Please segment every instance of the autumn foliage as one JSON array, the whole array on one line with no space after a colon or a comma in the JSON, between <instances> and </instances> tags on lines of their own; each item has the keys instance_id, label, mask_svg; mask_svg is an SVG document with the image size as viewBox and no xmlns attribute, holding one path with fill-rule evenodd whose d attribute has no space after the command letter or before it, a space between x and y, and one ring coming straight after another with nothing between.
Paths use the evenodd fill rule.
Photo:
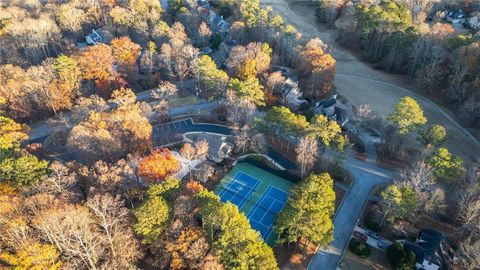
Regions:
<instances>
[{"instance_id":1,"label":"autumn foliage","mask_svg":"<svg viewBox=\"0 0 480 270\"><path fill-rule=\"evenodd\" d=\"M155 151L150 155L144 158L140 163L138 167L138 174L142 177L151 182L155 181L162 180L167 176L172 174L176 172L180 169L180 164L178 160L174 156L170 150L163 148Z\"/></svg>"},{"instance_id":2,"label":"autumn foliage","mask_svg":"<svg viewBox=\"0 0 480 270\"><path fill-rule=\"evenodd\" d=\"M190 194L194 195L196 194L204 188L204 186L198 182L193 180L191 180L186 184L186 188Z\"/></svg>"},{"instance_id":3,"label":"autumn foliage","mask_svg":"<svg viewBox=\"0 0 480 270\"><path fill-rule=\"evenodd\" d=\"M101 44L90 47L81 54L78 61L81 68L84 79L90 80L94 80L97 87L103 90L108 90L110 86L119 76L113 67L115 60L112 49L110 46L104 44Z\"/></svg>"},{"instance_id":4,"label":"autumn foliage","mask_svg":"<svg viewBox=\"0 0 480 270\"><path fill-rule=\"evenodd\" d=\"M113 51L113 55L117 62L119 62L126 70L131 70L135 64L139 56L141 51L141 47L136 43L132 42L130 38L125 36L126 37L117 38L111 41L111 46Z\"/></svg>"}]
</instances>

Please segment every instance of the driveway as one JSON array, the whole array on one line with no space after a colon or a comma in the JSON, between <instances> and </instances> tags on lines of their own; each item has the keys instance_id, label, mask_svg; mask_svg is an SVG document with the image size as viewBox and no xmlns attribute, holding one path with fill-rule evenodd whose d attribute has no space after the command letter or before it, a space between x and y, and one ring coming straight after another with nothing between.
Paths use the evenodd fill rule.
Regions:
<instances>
[{"instance_id":1,"label":"driveway","mask_svg":"<svg viewBox=\"0 0 480 270\"><path fill-rule=\"evenodd\" d=\"M363 134L360 137L364 143L368 157L366 162L355 159L353 155L349 155L345 163L345 169L349 171L353 178L353 184L346 194L341 204L336 211L333 221L334 225L334 239L330 246L317 252L313 257L309 264L308 269L317 270L333 270L337 268L350 240L353 231L370 197L370 193L375 187L388 184L397 174L394 172L382 168L375 164L376 159L375 148L372 138L367 135Z\"/></svg>"}]
</instances>

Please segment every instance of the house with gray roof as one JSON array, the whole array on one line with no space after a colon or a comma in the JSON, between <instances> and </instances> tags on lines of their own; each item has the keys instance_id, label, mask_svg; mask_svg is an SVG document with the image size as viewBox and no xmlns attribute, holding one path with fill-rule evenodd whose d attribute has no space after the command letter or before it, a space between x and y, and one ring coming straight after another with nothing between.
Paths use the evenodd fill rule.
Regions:
<instances>
[{"instance_id":1,"label":"house with gray roof","mask_svg":"<svg viewBox=\"0 0 480 270\"><path fill-rule=\"evenodd\" d=\"M226 136L220 136L206 133L202 133L197 136L196 141L197 142L204 140L208 142L209 147L208 149L207 158L213 161L218 163L222 161L229 156L232 150L232 145L226 141Z\"/></svg>"},{"instance_id":2,"label":"house with gray roof","mask_svg":"<svg viewBox=\"0 0 480 270\"><path fill-rule=\"evenodd\" d=\"M209 26L213 32L217 32L224 33L228 32L229 27L229 23L228 22L224 20L223 16L218 14L215 12L211 10L209 11L208 22Z\"/></svg>"},{"instance_id":3,"label":"house with gray roof","mask_svg":"<svg viewBox=\"0 0 480 270\"><path fill-rule=\"evenodd\" d=\"M417 239L415 243L408 241L404 241L403 245L405 252L412 252L415 254L416 264L416 269L429 270L438 270L441 265L441 261L436 251L439 250L442 239L442 235L440 232L430 229L422 229L418 235Z\"/></svg>"},{"instance_id":4,"label":"house with gray roof","mask_svg":"<svg viewBox=\"0 0 480 270\"><path fill-rule=\"evenodd\" d=\"M315 103L314 110L316 114L324 115L330 120L337 121L340 126L343 126L349 122L349 108L339 100L337 98L337 94L333 94L331 98L321 100Z\"/></svg>"},{"instance_id":5,"label":"house with gray roof","mask_svg":"<svg viewBox=\"0 0 480 270\"><path fill-rule=\"evenodd\" d=\"M98 30L92 29L92 32L89 34L85 36L85 38L86 44L91 46L96 45L100 43L109 43L113 38L113 37L109 31L102 29L96 29Z\"/></svg>"}]
</instances>

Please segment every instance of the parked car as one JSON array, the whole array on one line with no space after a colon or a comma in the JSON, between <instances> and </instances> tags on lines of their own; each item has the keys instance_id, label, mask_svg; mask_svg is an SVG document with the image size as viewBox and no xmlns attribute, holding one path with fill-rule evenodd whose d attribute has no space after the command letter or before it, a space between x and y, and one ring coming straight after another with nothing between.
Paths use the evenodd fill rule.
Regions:
<instances>
[{"instance_id":1,"label":"parked car","mask_svg":"<svg viewBox=\"0 0 480 270\"><path fill-rule=\"evenodd\" d=\"M208 47L205 47L200 49L200 53L203 55L210 55L208 54L212 53L212 49Z\"/></svg>"},{"instance_id":2,"label":"parked car","mask_svg":"<svg viewBox=\"0 0 480 270\"><path fill-rule=\"evenodd\" d=\"M365 230L365 234L375 239L379 239L381 237L378 235L379 234L371 230Z\"/></svg>"},{"instance_id":3,"label":"parked car","mask_svg":"<svg viewBox=\"0 0 480 270\"><path fill-rule=\"evenodd\" d=\"M360 240L366 241L368 240L368 236L364 234L363 233L358 231L354 231L353 234L354 237Z\"/></svg>"},{"instance_id":4,"label":"parked car","mask_svg":"<svg viewBox=\"0 0 480 270\"><path fill-rule=\"evenodd\" d=\"M387 249L389 245L388 244L388 243L382 240L378 240L377 242L377 246L382 249Z\"/></svg>"}]
</instances>

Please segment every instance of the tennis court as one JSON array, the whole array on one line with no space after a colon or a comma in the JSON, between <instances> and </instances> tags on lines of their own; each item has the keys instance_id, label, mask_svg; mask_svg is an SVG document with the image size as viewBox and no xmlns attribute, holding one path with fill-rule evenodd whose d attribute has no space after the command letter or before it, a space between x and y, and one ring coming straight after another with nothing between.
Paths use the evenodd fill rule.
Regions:
<instances>
[{"instance_id":1,"label":"tennis court","mask_svg":"<svg viewBox=\"0 0 480 270\"><path fill-rule=\"evenodd\" d=\"M255 206L251 209L247 216L250 221L251 226L262 234L263 239L268 239L273 229L272 226L274 220L278 214L283 208L288 198L288 194L284 191L274 187L269 186Z\"/></svg>"},{"instance_id":2,"label":"tennis court","mask_svg":"<svg viewBox=\"0 0 480 270\"><path fill-rule=\"evenodd\" d=\"M261 182L255 178L248 175L242 172L239 172L226 187L225 186L219 195L223 202L228 201L232 202L240 208L241 208L258 186Z\"/></svg>"},{"instance_id":3,"label":"tennis court","mask_svg":"<svg viewBox=\"0 0 480 270\"><path fill-rule=\"evenodd\" d=\"M292 184L286 180L279 177L257 167L247 163L239 163L225 177L217 187L215 191L220 197L222 202L230 202L238 206L239 210L246 215L253 229L258 230L267 243L273 244L276 238L272 228L276 217L283 208L288 198L288 192Z\"/></svg>"}]
</instances>

